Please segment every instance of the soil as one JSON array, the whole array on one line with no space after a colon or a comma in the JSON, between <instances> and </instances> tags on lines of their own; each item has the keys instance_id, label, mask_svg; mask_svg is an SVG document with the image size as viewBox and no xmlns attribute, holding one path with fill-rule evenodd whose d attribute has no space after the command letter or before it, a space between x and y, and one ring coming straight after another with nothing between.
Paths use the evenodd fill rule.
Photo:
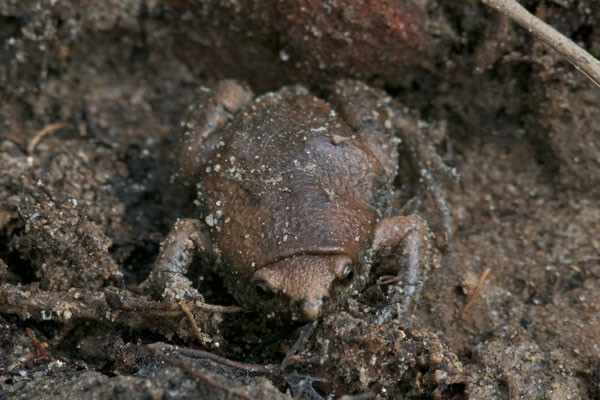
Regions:
<instances>
[{"instance_id":1,"label":"soil","mask_svg":"<svg viewBox=\"0 0 600 400\"><path fill-rule=\"evenodd\" d=\"M0 4L0 398L258 398L557 399L600 399L600 89L526 32L475 1L449 2L415 1L219 1L201 0L139 1L6 0ZM442 181L455 228L452 248L444 248L441 218L430 198L420 212L437 235L438 254L409 322L395 317L382 324L373 311L384 307L393 285L375 285L317 323L301 326L279 326L254 313L229 313L232 309L163 303L141 289L162 240L177 217L194 215L193 202L170 180L183 112L200 94L224 77L246 80L258 94L292 83L303 83L317 93L337 78L352 77L382 88L436 129L439 154L462 175L460 182ZM595 0L528 0L521 3L599 58L600 54L600 4ZM235 304L218 278L199 263L193 277L208 303L229 306Z\"/></svg>"}]
</instances>

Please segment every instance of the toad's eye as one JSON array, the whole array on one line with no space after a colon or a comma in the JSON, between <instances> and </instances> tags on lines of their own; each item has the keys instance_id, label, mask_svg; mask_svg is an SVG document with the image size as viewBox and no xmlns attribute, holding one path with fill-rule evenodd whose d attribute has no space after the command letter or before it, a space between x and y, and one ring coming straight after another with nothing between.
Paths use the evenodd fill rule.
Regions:
<instances>
[{"instance_id":1,"label":"toad's eye","mask_svg":"<svg viewBox=\"0 0 600 400\"><path fill-rule=\"evenodd\" d=\"M347 264L346 264L340 277L340 281L345 284L352 282L354 275L354 270L351 264L349 263Z\"/></svg>"},{"instance_id":2,"label":"toad's eye","mask_svg":"<svg viewBox=\"0 0 600 400\"><path fill-rule=\"evenodd\" d=\"M270 300L274 297L274 293L268 286L264 281L258 281L255 285L255 291L257 295L260 299L265 301Z\"/></svg>"}]
</instances>

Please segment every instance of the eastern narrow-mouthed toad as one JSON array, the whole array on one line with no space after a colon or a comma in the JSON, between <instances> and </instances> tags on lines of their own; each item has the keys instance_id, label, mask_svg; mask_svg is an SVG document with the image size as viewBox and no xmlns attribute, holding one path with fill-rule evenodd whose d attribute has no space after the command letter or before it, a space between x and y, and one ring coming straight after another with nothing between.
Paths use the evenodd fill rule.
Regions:
<instances>
[{"instance_id":1,"label":"eastern narrow-mouthed toad","mask_svg":"<svg viewBox=\"0 0 600 400\"><path fill-rule=\"evenodd\" d=\"M178 220L163 244L157 262L146 284L171 301L201 297L184 275L195 251L211 256L234 297L242 304L286 319L297 320L316 319L350 293L365 287L372 264L382 256L392 256L403 277L404 303L408 303L420 290L419 265L427 265L430 254L429 233L423 220L415 216L393 216L392 199L398 161L397 145L401 137L414 154L427 147L417 135L416 119L405 114L395 102L381 91L356 81L342 80L334 85L326 102L299 86L291 86L254 98L250 90L235 81L223 81L202 101L192 106L178 157L179 168L175 176L184 184L197 190L201 218ZM417 157L415 164L447 218L444 199L427 167L432 165L446 169L436 153Z\"/></svg>"}]
</instances>

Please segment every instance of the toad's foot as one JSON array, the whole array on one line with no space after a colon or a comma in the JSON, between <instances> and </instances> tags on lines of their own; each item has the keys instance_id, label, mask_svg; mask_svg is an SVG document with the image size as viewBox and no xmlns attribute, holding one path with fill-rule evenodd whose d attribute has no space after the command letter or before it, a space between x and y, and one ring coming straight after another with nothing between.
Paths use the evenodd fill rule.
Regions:
<instances>
[{"instance_id":1,"label":"toad's foot","mask_svg":"<svg viewBox=\"0 0 600 400\"><path fill-rule=\"evenodd\" d=\"M203 301L201 294L193 287L191 282L185 275L192 260L195 252L208 253L211 249L211 243L209 235L202 223L195 219L178 219L161 245L160 251L154 267L148 278L142 283L142 287L151 289L154 293L169 301L175 302L186 299L190 299Z\"/></svg>"},{"instance_id":2,"label":"toad's foot","mask_svg":"<svg viewBox=\"0 0 600 400\"><path fill-rule=\"evenodd\" d=\"M377 226L373 243L373 248L380 258L389 258L395 266L406 265L404 272L400 275L402 279L401 283L393 286L394 290L390 298L390 304L380 313L380 323L385 322L394 310L398 311L399 316L406 318L410 321L412 314L409 310L419 296L425 280L426 270L429 266L432 252L429 239L430 233L424 220L415 216L399 216L383 219Z\"/></svg>"}]
</instances>

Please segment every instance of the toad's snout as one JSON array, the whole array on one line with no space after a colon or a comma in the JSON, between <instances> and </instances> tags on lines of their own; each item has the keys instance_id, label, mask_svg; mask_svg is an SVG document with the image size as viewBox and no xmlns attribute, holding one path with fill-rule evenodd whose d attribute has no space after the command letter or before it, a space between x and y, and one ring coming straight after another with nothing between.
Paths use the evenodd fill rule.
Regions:
<instances>
[{"instance_id":1,"label":"toad's snout","mask_svg":"<svg viewBox=\"0 0 600 400\"><path fill-rule=\"evenodd\" d=\"M344 282L353 276L352 261L347 255L333 254L335 255L302 255L290 257L264 267L255 273L254 279L260 289L261 294L265 294L274 300L269 302L272 306L277 307L276 299L281 296L286 297L287 301L281 303L292 307L294 309L278 311L288 312L303 320L313 320L319 318L331 303L332 288L336 281Z\"/></svg>"}]
</instances>

